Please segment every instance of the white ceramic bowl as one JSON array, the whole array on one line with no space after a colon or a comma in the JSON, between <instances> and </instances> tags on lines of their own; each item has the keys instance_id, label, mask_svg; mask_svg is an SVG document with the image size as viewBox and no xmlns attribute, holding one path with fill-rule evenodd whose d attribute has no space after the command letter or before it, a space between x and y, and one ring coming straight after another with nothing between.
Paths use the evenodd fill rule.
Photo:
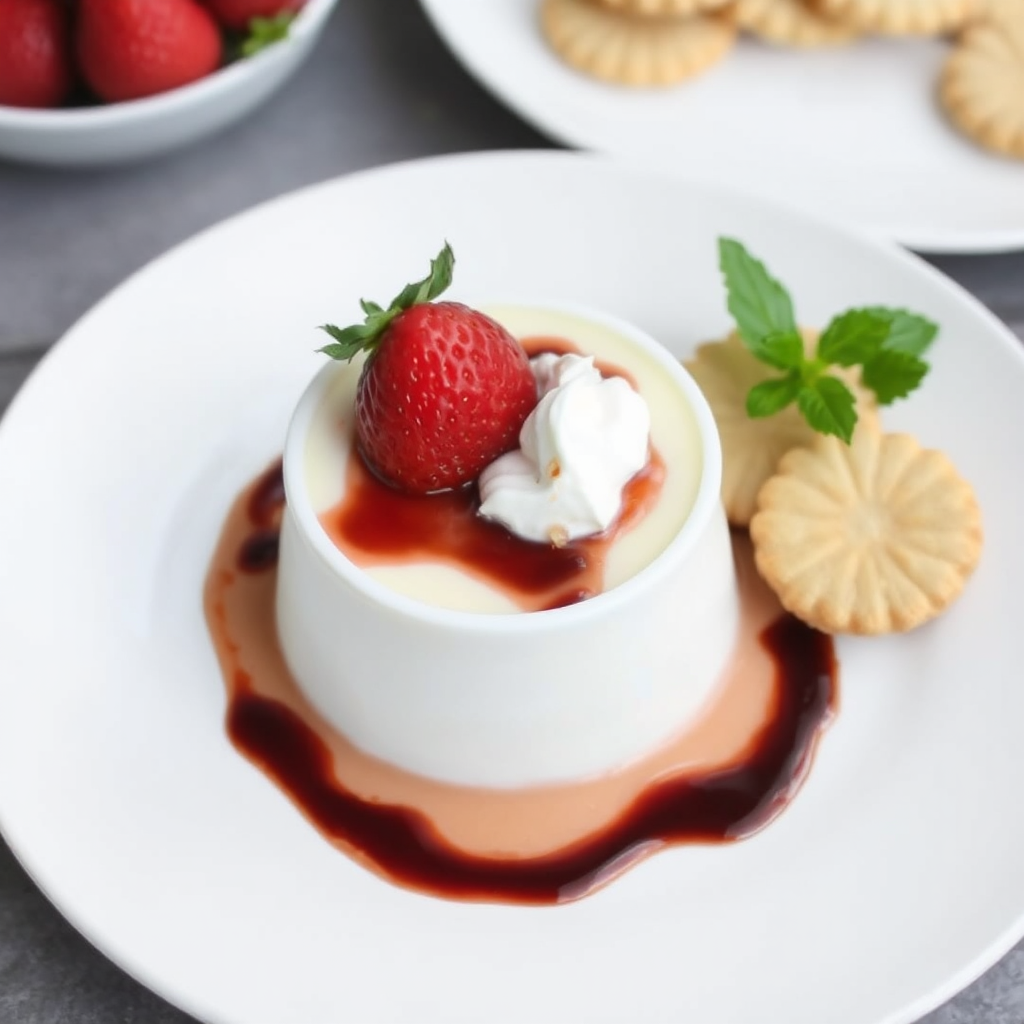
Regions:
<instances>
[{"instance_id":1,"label":"white ceramic bowl","mask_svg":"<svg viewBox=\"0 0 1024 1024\"><path fill-rule=\"evenodd\" d=\"M118 163L155 156L212 134L246 115L272 94L301 64L322 30L337 0L309 0L292 25L288 38L247 59L240 60L193 84L145 99L92 107L47 110L23 109L0 106L0 157L19 161L56 166L83 167Z\"/></svg>"},{"instance_id":2,"label":"white ceramic bowl","mask_svg":"<svg viewBox=\"0 0 1024 1024\"><path fill-rule=\"evenodd\" d=\"M312 423L343 366L326 365L303 395L290 425L283 458L287 508L282 528L276 618L283 652L300 688L326 718L362 750L414 773L462 785L516 787L582 779L612 770L649 753L698 716L716 685L734 643L738 621L738 601L728 529L720 501L721 450L712 414L694 381L664 348L631 325L588 311L584 314L651 358L658 378L669 382L668 399L690 410L701 465L692 508L682 525L669 530L662 553L625 582L583 603L547 611L493 614L449 610L405 597L371 577L340 552L320 523L308 490L307 455Z\"/></svg>"}]
</instances>

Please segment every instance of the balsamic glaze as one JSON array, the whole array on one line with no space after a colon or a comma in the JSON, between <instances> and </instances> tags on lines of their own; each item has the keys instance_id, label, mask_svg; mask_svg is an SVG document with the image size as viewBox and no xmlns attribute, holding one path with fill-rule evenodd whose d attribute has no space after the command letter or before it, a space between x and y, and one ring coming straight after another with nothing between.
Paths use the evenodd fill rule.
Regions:
<instances>
[{"instance_id":1,"label":"balsamic glaze","mask_svg":"<svg viewBox=\"0 0 1024 1024\"><path fill-rule=\"evenodd\" d=\"M664 469L660 460L654 459L625 486L623 506L626 511L609 530L598 536L571 542L562 547L523 540L496 523L478 516L479 500L476 486L422 496L403 493L383 483L357 457L350 459L344 499L321 518L325 529L342 550L354 550L395 564L418 560L452 564L496 583L512 594L541 595L559 591L558 606L595 595L605 552L618 530L644 510L662 484Z\"/></svg>"},{"instance_id":2,"label":"balsamic glaze","mask_svg":"<svg viewBox=\"0 0 1024 1024\"><path fill-rule=\"evenodd\" d=\"M241 571L249 573L260 572L274 567L277 562L279 546L280 525L285 499L282 462L279 458L259 479L250 496L247 506L247 515L255 530L241 547L236 562Z\"/></svg>"},{"instance_id":3,"label":"balsamic glaze","mask_svg":"<svg viewBox=\"0 0 1024 1024\"><path fill-rule=\"evenodd\" d=\"M244 671L236 675L226 724L236 747L269 774L323 833L347 844L397 883L427 893L450 898L548 905L583 896L656 846L685 843L724 843L747 837L771 821L790 798L807 770L815 737L832 713L838 668L831 639L783 613L759 638L775 664L778 698L772 716L741 763L728 768L654 782L619 817L595 834L547 856L519 859L499 859L469 854L449 844L425 816L413 808L385 805L357 797L336 780L328 747L312 728L283 703L257 695ZM248 543L267 534L267 522L280 519L280 465L273 467L259 483L249 506L254 532ZM273 569L268 547L262 572Z\"/></svg>"}]
</instances>

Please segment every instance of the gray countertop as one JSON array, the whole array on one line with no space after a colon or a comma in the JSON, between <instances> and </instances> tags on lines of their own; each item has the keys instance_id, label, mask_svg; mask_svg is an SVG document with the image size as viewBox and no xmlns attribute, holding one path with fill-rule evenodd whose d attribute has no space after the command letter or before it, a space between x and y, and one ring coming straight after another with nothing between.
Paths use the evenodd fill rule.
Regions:
<instances>
[{"instance_id":1,"label":"gray countertop","mask_svg":"<svg viewBox=\"0 0 1024 1024\"><path fill-rule=\"evenodd\" d=\"M433 32L415 0L343 0L312 58L284 90L245 122L214 139L158 161L113 170L71 173L0 164L0 411L42 354L75 320L121 280L167 248L228 215L297 187L366 167L437 153L553 145L506 111L463 72ZM141 987L98 953L63 920L0 841L0 1020L6 1024L186 1024L192 1019ZM1024 1021L1024 942L976 983L925 1019L926 1024L1015 1024ZM1000 255L931 257L934 263L960 282L1024 338L1024 252Z\"/></svg>"}]
</instances>

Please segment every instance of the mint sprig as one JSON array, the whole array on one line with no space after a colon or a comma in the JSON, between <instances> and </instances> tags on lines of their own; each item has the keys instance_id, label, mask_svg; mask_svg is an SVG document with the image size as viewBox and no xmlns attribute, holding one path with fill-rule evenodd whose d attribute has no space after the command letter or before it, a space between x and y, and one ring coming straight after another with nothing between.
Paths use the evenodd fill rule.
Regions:
<instances>
[{"instance_id":1,"label":"mint sprig","mask_svg":"<svg viewBox=\"0 0 1024 1024\"><path fill-rule=\"evenodd\" d=\"M415 305L432 301L443 293L451 284L454 265L454 255L447 241L440 253L431 261L429 274L423 279L405 286L385 309L375 302L363 299L359 302L366 319L363 323L341 328L330 324L322 325L321 329L330 335L335 341L317 350L337 360L350 360L360 351L372 352L376 349L384 332L396 316Z\"/></svg>"},{"instance_id":2,"label":"mint sprig","mask_svg":"<svg viewBox=\"0 0 1024 1024\"><path fill-rule=\"evenodd\" d=\"M739 336L755 358L785 375L768 379L753 387L747 396L746 409L752 419L774 415L794 403L810 426L820 433L834 435L849 443L857 422L854 394L832 369L860 367L862 384L873 391L880 405L887 405L917 389L930 367L921 357L938 334L938 326L920 315L905 310L876 306L850 309L836 316L824 329L813 354L807 355L796 321L792 300L785 287L771 276L766 267L733 238L719 238L720 267L726 284L728 308L736 323Z\"/></svg>"}]
</instances>

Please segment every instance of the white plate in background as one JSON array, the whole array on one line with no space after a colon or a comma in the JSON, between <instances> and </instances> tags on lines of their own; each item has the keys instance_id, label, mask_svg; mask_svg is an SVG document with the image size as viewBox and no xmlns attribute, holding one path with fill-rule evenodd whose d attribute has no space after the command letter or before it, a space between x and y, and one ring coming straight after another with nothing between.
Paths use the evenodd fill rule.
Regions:
<instances>
[{"instance_id":1,"label":"white plate in background","mask_svg":"<svg viewBox=\"0 0 1024 1024\"><path fill-rule=\"evenodd\" d=\"M627 89L600 83L565 66L543 40L537 20L538 0L420 0L452 52L480 82L526 121L563 143L766 196L862 227L926 252L988 252L1024 247L1024 163L988 153L960 134L944 119L934 85L949 45L945 41L876 39L845 47L804 51L773 48L745 38L721 63L700 77L668 89Z\"/></svg>"}]
</instances>

